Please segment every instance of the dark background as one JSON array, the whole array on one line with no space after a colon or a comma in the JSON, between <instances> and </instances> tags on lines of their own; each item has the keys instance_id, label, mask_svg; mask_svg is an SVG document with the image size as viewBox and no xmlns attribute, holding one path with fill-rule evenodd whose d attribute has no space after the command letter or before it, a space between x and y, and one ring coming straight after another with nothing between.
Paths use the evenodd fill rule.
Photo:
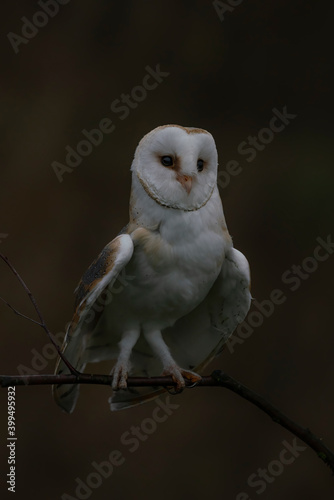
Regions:
<instances>
[{"instance_id":1,"label":"dark background","mask_svg":"<svg viewBox=\"0 0 334 500\"><path fill-rule=\"evenodd\" d=\"M332 54L331 32L334 9L331 2L284 0L242 2L220 20L211 1L140 1L72 0L16 53L7 38L8 31L21 35L22 15L31 20L40 7L33 1L3 2L1 16L1 101L0 234L0 251L8 255L33 291L53 333L62 332L72 315L73 291L83 271L100 250L127 223L131 163L136 145L144 134L159 125L172 123L209 129L216 141L221 172L230 159L238 160L243 169L221 192L228 226L236 247L244 252L251 264L253 296L262 302L278 287L287 298L243 344L237 345L233 354L227 350L207 369L222 368L269 399L298 422L305 424L334 448L332 278L334 255L305 278L294 293L282 280L282 274L312 255L319 238L332 234L332 118L329 77ZM107 401L111 391L105 387L82 387L76 411L70 416L62 413L52 400L49 386L17 388L17 498L58 499L65 492L75 497L75 478L85 479L94 470L91 463L105 461L112 450L119 449L126 459L90 496L95 499L116 498L185 498L236 499L239 492L269 500L333 498L333 476L311 450L307 449L259 495L246 483L249 476L278 458L285 440L292 444L294 437L237 395L216 388L187 391L171 401L181 406L132 453L120 441L122 434L152 415L155 403L117 413L110 413ZM44 332L1 306L1 373L16 374L20 365L37 368L35 356L49 343ZM82 129L92 130L106 116L117 126L72 173L65 173L60 184L50 164L54 161L64 163L66 145L75 147L82 138ZM298 116L250 162L236 151L240 143L270 123L273 108L284 109ZM170 74L123 120L110 110L110 103L142 83L146 66L157 67ZM33 314L32 306L4 263L0 270L0 294L26 314ZM6 424L7 390L1 390L1 498L11 498L4 483L7 471ZM54 372L55 358L49 349L49 362L39 361L44 373ZM108 373L108 364L92 369Z\"/></svg>"}]
</instances>

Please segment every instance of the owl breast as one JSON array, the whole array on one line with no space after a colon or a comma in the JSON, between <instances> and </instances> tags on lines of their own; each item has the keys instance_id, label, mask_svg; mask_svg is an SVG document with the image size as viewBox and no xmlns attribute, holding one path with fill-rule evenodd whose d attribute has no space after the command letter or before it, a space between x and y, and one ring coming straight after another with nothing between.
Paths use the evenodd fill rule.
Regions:
<instances>
[{"instance_id":1,"label":"owl breast","mask_svg":"<svg viewBox=\"0 0 334 500\"><path fill-rule=\"evenodd\" d=\"M115 324L128 328L135 327L139 324L144 327L162 329L168 326L172 326L179 318L189 313L205 298L220 272L225 252L226 239L222 227L218 224L207 223L206 218L194 217L194 213L175 213L173 217L160 221L158 229L152 230L141 227L137 229L131 234L135 247L134 254L125 271L125 275L129 277L121 293L116 296L111 305L110 315L115 319Z\"/></svg>"}]
</instances>

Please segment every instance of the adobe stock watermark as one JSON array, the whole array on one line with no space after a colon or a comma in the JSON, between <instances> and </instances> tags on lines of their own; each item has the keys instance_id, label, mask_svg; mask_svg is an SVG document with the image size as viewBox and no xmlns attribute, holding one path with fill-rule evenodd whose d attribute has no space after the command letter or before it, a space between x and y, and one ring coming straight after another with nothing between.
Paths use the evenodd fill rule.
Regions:
<instances>
[{"instance_id":1,"label":"adobe stock watermark","mask_svg":"<svg viewBox=\"0 0 334 500\"><path fill-rule=\"evenodd\" d=\"M218 0L214 0L212 4L221 22L223 22L225 18L225 14L228 12L230 13L234 11L236 7L243 3L243 0L226 0L226 2L225 2Z\"/></svg>"},{"instance_id":2,"label":"adobe stock watermark","mask_svg":"<svg viewBox=\"0 0 334 500\"><path fill-rule=\"evenodd\" d=\"M57 161L53 161L51 165L59 182L62 182L64 174L73 172L74 169L80 165L83 159L91 154L94 148L98 147L103 141L105 134L111 134L117 128L112 118L104 117L99 122L96 128L90 130L84 129L80 132L84 137L73 147L68 144L65 148L66 152L65 163L61 163ZM131 111L137 108L141 102L145 100L149 92L156 89L170 74L170 72L162 71L159 63L153 68L147 65L145 68L146 73L143 78L141 84L133 87L129 94L121 94L120 98L113 100L110 106L111 111L116 115L119 120L124 120L130 115Z\"/></svg>"},{"instance_id":3,"label":"adobe stock watermark","mask_svg":"<svg viewBox=\"0 0 334 500\"><path fill-rule=\"evenodd\" d=\"M233 354L235 351L235 346L243 344L254 332L256 328L261 327L266 318L270 318L274 313L277 307L287 301L288 295L282 290L278 288L271 291L269 298L265 299L260 302L256 300L252 301L256 309L251 311L244 322L239 325L236 330L228 340L226 344L229 351ZM281 280L284 285L287 285L290 291L294 292L298 290L303 282L309 278L318 268L320 263L327 261L330 256L334 253L334 242L332 242L332 235L330 234L324 239L318 236L316 239L318 245L314 248L313 255L307 257L298 265L292 265L289 269L282 273Z\"/></svg>"},{"instance_id":4,"label":"adobe stock watermark","mask_svg":"<svg viewBox=\"0 0 334 500\"><path fill-rule=\"evenodd\" d=\"M84 322L88 324L94 320L96 314L101 311L104 307L112 302L114 296L120 294L134 277L126 274L125 269L123 269L118 276L111 288L106 288L101 294L86 315ZM46 369L49 363L58 357L58 353L56 347L50 342L45 344L40 352L36 348L31 349L32 359L29 367L25 365L21 364L17 366L18 375L36 375ZM61 345L65 336L64 332L59 332L54 335L55 340ZM67 330L70 324L65 326L65 331ZM72 329L75 329L76 325L72 325ZM76 334L71 335L72 340ZM77 333L80 335L80 328Z\"/></svg>"},{"instance_id":5,"label":"adobe stock watermark","mask_svg":"<svg viewBox=\"0 0 334 500\"><path fill-rule=\"evenodd\" d=\"M271 461L266 468L258 468L256 472L250 475L247 480L247 483L250 488L256 488L255 492L258 496L265 492L268 486L276 481L277 478L283 473L287 466L293 464L297 458L299 458L300 454L308 448L306 446L298 444L297 439L294 437L292 444L286 441L282 441L283 447L277 459ZM236 500L251 500L252 497L246 492L241 492L236 496Z\"/></svg>"},{"instance_id":6,"label":"adobe stock watermark","mask_svg":"<svg viewBox=\"0 0 334 500\"><path fill-rule=\"evenodd\" d=\"M245 160L249 163L255 160L259 152L262 152L274 139L277 134L282 132L298 115L288 112L287 106L283 106L283 110L280 111L276 108L271 109L273 114L269 122L268 126L260 129L255 136L249 135L246 140L240 142L237 148L238 155L246 156ZM228 161L223 169L219 169L217 177L217 183L221 188L225 188L229 185L231 178L239 175L243 170L243 166L241 166L239 161L233 159Z\"/></svg>"},{"instance_id":7,"label":"adobe stock watermark","mask_svg":"<svg viewBox=\"0 0 334 500\"><path fill-rule=\"evenodd\" d=\"M181 405L170 402L170 396L166 396L164 400L160 398L155 400L155 406L150 417L144 418L140 424L136 426L134 425L128 430L121 434L119 449L112 450L106 458L101 462L91 461L91 470L84 479L77 477L75 481L74 491L71 495L67 493L62 494L61 500L86 500L92 495L93 491L100 487L105 479L109 479L112 475L115 469L124 464L127 460L126 454L136 452L143 442L147 441L150 436L155 433L160 424L164 423Z\"/></svg>"},{"instance_id":8,"label":"adobe stock watermark","mask_svg":"<svg viewBox=\"0 0 334 500\"><path fill-rule=\"evenodd\" d=\"M8 32L7 37L15 53L18 54L20 49L20 45L24 44L25 45L38 34L40 29L45 27L48 23L50 19L56 16L60 10L60 6L68 4L70 0L39 0L37 3L42 10L36 11L30 21L26 16L20 17L23 24L21 28L21 36L13 32Z\"/></svg>"}]
</instances>

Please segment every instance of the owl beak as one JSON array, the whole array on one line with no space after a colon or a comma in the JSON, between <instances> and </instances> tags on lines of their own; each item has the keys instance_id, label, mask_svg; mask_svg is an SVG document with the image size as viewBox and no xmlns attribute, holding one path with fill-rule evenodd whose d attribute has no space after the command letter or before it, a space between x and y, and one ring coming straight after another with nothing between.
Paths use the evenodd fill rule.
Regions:
<instances>
[{"instance_id":1,"label":"owl beak","mask_svg":"<svg viewBox=\"0 0 334 500\"><path fill-rule=\"evenodd\" d=\"M188 194L189 194L192 188L192 177L187 175L177 175L177 179L185 190L186 190Z\"/></svg>"}]
</instances>

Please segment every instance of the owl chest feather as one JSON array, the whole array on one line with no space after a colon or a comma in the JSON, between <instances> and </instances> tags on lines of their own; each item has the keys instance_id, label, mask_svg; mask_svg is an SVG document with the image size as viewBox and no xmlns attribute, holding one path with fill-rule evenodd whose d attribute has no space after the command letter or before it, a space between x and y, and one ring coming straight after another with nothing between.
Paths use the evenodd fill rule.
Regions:
<instances>
[{"instance_id":1,"label":"owl chest feather","mask_svg":"<svg viewBox=\"0 0 334 500\"><path fill-rule=\"evenodd\" d=\"M188 313L204 299L220 272L224 256L224 235L222 229L214 224L208 224L204 217L195 217L191 214L178 213L172 217L160 221L159 227L154 230L141 227L135 229L131 235L135 247L133 256L125 271L133 277L126 289L127 300L134 312L142 317L142 321L156 319L164 326L174 323L176 319Z\"/></svg>"}]
</instances>

